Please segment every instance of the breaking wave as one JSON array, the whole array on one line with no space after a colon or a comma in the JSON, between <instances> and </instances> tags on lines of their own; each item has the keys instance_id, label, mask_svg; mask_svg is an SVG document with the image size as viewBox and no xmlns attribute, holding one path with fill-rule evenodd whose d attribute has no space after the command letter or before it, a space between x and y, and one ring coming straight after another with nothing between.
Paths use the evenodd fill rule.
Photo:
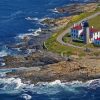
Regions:
<instances>
[{"instance_id":1,"label":"breaking wave","mask_svg":"<svg viewBox=\"0 0 100 100\"><path fill-rule=\"evenodd\" d=\"M22 94L20 97L25 100L31 100L32 98L33 97L27 94Z\"/></svg>"},{"instance_id":2,"label":"breaking wave","mask_svg":"<svg viewBox=\"0 0 100 100\"><path fill-rule=\"evenodd\" d=\"M57 8L50 10L55 13L59 13L57 9Z\"/></svg>"},{"instance_id":3,"label":"breaking wave","mask_svg":"<svg viewBox=\"0 0 100 100\"><path fill-rule=\"evenodd\" d=\"M34 29L30 29L27 31L31 31L31 33L19 34L17 37L17 38L22 39L24 39L24 37L29 36L39 36L40 34L39 33L43 31L41 30L43 29L39 28L34 31ZM33 31L33 32L32 33L32 31Z\"/></svg>"},{"instance_id":4,"label":"breaking wave","mask_svg":"<svg viewBox=\"0 0 100 100\"><path fill-rule=\"evenodd\" d=\"M34 33L34 36L38 36L40 32L42 32L41 28L37 29Z\"/></svg>"},{"instance_id":5,"label":"breaking wave","mask_svg":"<svg viewBox=\"0 0 100 100\"><path fill-rule=\"evenodd\" d=\"M22 39L24 39L24 37L29 36L33 36L33 33L27 33L23 34L19 34L17 37L17 38Z\"/></svg>"},{"instance_id":6,"label":"breaking wave","mask_svg":"<svg viewBox=\"0 0 100 100\"><path fill-rule=\"evenodd\" d=\"M82 83L84 82L76 81L63 83L59 80L57 80L53 82L47 83L49 82L40 82L35 85L34 84L30 84L30 82L24 83L23 84L20 78L0 78L0 94L3 93L19 93L19 92L21 93L22 91L26 92L24 91L29 91L36 94L42 94L53 95L61 92L62 91L66 92L77 93L81 91L78 89L79 87L84 88L86 88L91 89L89 88L95 89L99 87L100 87L100 79L93 80L86 82ZM25 98L29 97L30 99L31 97L25 94L21 95Z\"/></svg>"},{"instance_id":7,"label":"breaking wave","mask_svg":"<svg viewBox=\"0 0 100 100\"><path fill-rule=\"evenodd\" d=\"M29 32L34 32L34 29L28 29Z\"/></svg>"},{"instance_id":8,"label":"breaking wave","mask_svg":"<svg viewBox=\"0 0 100 100\"><path fill-rule=\"evenodd\" d=\"M0 65L3 66L5 66L6 65L3 61Z\"/></svg>"},{"instance_id":9,"label":"breaking wave","mask_svg":"<svg viewBox=\"0 0 100 100\"><path fill-rule=\"evenodd\" d=\"M8 53L4 50L3 49L0 53L0 57L3 57L8 55Z\"/></svg>"},{"instance_id":10,"label":"breaking wave","mask_svg":"<svg viewBox=\"0 0 100 100\"><path fill-rule=\"evenodd\" d=\"M48 17L43 18L39 19L39 22L41 22L47 19L51 19Z\"/></svg>"},{"instance_id":11,"label":"breaking wave","mask_svg":"<svg viewBox=\"0 0 100 100\"><path fill-rule=\"evenodd\" d=\"M28 17L24 19L27 19L25 20L34 21L38 21L39 19L38 18Z\"/></svg>"},{"instance_id":12,"label":"breaking wave","mask_svg":"<svg viewBox=\"0 0 100 100\"><path fill-rule=\"evenodd\" d=\"M86 82L76 81L70 82L66 82L64 83L59 80L57 80L53 82L39 82L36 84L31 84L30 81L28 81L24 83L22 81L20 78L3 78L7 75L3 74L5 76L0 77L0 96L2 96L4 94L8 96L9 99L9 96L12 96L12 98L13 98L13 95L16 98L18 98L13 100L84 100L87 99L85 100L90 100L91 97L91 100L100 100L99 95L100 95L98 89L100 89L100 79L91 80ZM99 99L94 99L94 98L98 98ZM4 100L6 100L5 98ZM14 99L11 99L12 100Z\"/></svg>"},{"instance_id":13,"label":"breaking wave","mask_svg":"<svg viewBox=\"0 0 100 100\"><path fill-rule=\"evenodd\" d=\"M0 78L0 93L9 93L7 94L12 93L16 93L21 92L18 90L23 89L21 88L25 86L26 85L22 83L20 78L15 78L17 79L13 78Z\"/></svg>"}]
</instances>

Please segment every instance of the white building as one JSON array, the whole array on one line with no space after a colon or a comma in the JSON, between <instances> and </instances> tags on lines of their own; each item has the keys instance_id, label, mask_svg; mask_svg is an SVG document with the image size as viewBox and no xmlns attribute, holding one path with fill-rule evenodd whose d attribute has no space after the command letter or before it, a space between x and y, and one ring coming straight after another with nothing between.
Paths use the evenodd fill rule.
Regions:
<instances>
[{"instance_id":1,"label":"white building","mask_svg":"<svg viewBox=\"0 0 100 100\"><path fill-rule=\"evenodd\" d=\"M96 38L98 39L94 39L94 43L95 45L99 45L100 47L100 38Z\"/></svg>"},{"instance_id":2,"label":"white building","mask_svg":"<svg viewBox=\"0 0 100 100\"><path fill-rule=\"evenodd\" d=\"M88 23L86 22L87 23L82 23L78 25L74 25L71 29L71 34L72 40L78 41L82 41L87 44L89 43L93 43L97 45L100 45L100 31L92 27L89 27ZM83 24L84 24L84 25L83 26Z\"/></svg>"}]
</instances>

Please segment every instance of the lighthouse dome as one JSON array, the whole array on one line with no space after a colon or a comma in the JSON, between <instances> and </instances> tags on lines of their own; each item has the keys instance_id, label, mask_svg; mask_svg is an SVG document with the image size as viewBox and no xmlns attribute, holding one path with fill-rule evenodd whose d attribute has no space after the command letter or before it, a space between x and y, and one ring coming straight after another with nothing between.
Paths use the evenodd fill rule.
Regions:
<instances>
[{"instance_id":1,"label":"lighthouse dome","mask_svg":"<svg viewBox=\"0 0 100 100\"><path fill-rule=\"evenodd\" d=\"M88 21L84 21L82 22L83 26L84 27L89 27L89 25Z\"/></svg>"}]
</instances>

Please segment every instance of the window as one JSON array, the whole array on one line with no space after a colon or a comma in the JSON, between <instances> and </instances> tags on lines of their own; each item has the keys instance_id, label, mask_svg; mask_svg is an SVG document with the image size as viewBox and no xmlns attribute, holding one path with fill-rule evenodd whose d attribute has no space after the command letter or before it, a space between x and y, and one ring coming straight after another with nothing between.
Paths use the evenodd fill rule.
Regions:
<instances>
[{"instance_id":1,"label":"window","mask_svg":"<svg viewBox=\"0 0 100 100\"><path fill-rule=\"evenodd\" d=\"M73 33L73 29L71 29L72 34Z\"/></svg>"},{"instance_id":2,"label":"window","mask_svg":"<svg viewBox=\"0 0 100 100\"><path fill-rule=\"evenodd\" d=\"M78 30L76 30L76 33L78 33Z\"/></svg>"}]
</instances>

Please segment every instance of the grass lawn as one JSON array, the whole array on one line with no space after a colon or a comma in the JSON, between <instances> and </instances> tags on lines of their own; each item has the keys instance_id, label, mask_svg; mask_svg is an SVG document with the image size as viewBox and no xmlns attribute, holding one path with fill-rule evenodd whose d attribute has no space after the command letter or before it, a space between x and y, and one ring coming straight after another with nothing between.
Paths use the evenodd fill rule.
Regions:
<instances>
[{"instance_id":1,"label":"grass lawn","mask_svg":"<svg viewBox=\"0 0 100 100\"><path fill-rule=\"evenodd\" d=\"M96 16L96 17L89 20L90 26L92 26L97 29L100 29L100 15Z\"/></svg>"},{"instance_id":2,"label":"grass lawn","mask_svg":"<svg viewBox=\"0 0 100 100\"><path fill-rule=\"evenodd\" d=\"M75 23L87 17L92 15L93 14L97 12L100 12L100 8L98 8L93 12L88 12L82 13L79 15L77 15L73 16L72 20L70 21L73 23Z\"/></svg>"},{"instance_id":3,"label":"grass lawn","mask_svg":"<svg viewBox=\"0 0 100 100\"><path fill-rule=\"evenodd\" d=\"M66 46L62 45L58 42L56 40L57 36L65 30L65 28L62 28L64 29L60 29L57 33L55 33L45 42L46 46L47 47L49 51L51 51L55 53L62 54L63 53L65 55L79 55L80 56L85 55L85 52L80 49L71 47L70 46Z\"/></svg>"},{"instance_id":4,"label":"grass lawn","mask_svg":"<svg viewBox=\"0 0 100 100\"><path fill-rule=\"evenodd\" d=\"M72 42L73 45L83 47L85 44L81 42Z\"/></svg>"},{"instance_id":5,"label":"grass lawn","mask_svg":"<svg viewBox=\"0 0 100 100\"><path fill-rule=\"evenodd\" d=\"M85 45L83 42L79 42L78 40L78 42L74 41L72 41L71 37L68 32L63 38L62 40L66 43L68 43L72 44L76 46L80 46L81 47Z\"/></svg>"},{"instance_id":6,"label":"grass lawn","mask_svg":"<svg viewBox=\"0 0 100 100\"><path fill-rule=\"evenodd\" d=\"M65 33L67 34L62 38L63 41L67 43L71 43L71 37L69 33Z\"/></svg>"}]
</instances>

